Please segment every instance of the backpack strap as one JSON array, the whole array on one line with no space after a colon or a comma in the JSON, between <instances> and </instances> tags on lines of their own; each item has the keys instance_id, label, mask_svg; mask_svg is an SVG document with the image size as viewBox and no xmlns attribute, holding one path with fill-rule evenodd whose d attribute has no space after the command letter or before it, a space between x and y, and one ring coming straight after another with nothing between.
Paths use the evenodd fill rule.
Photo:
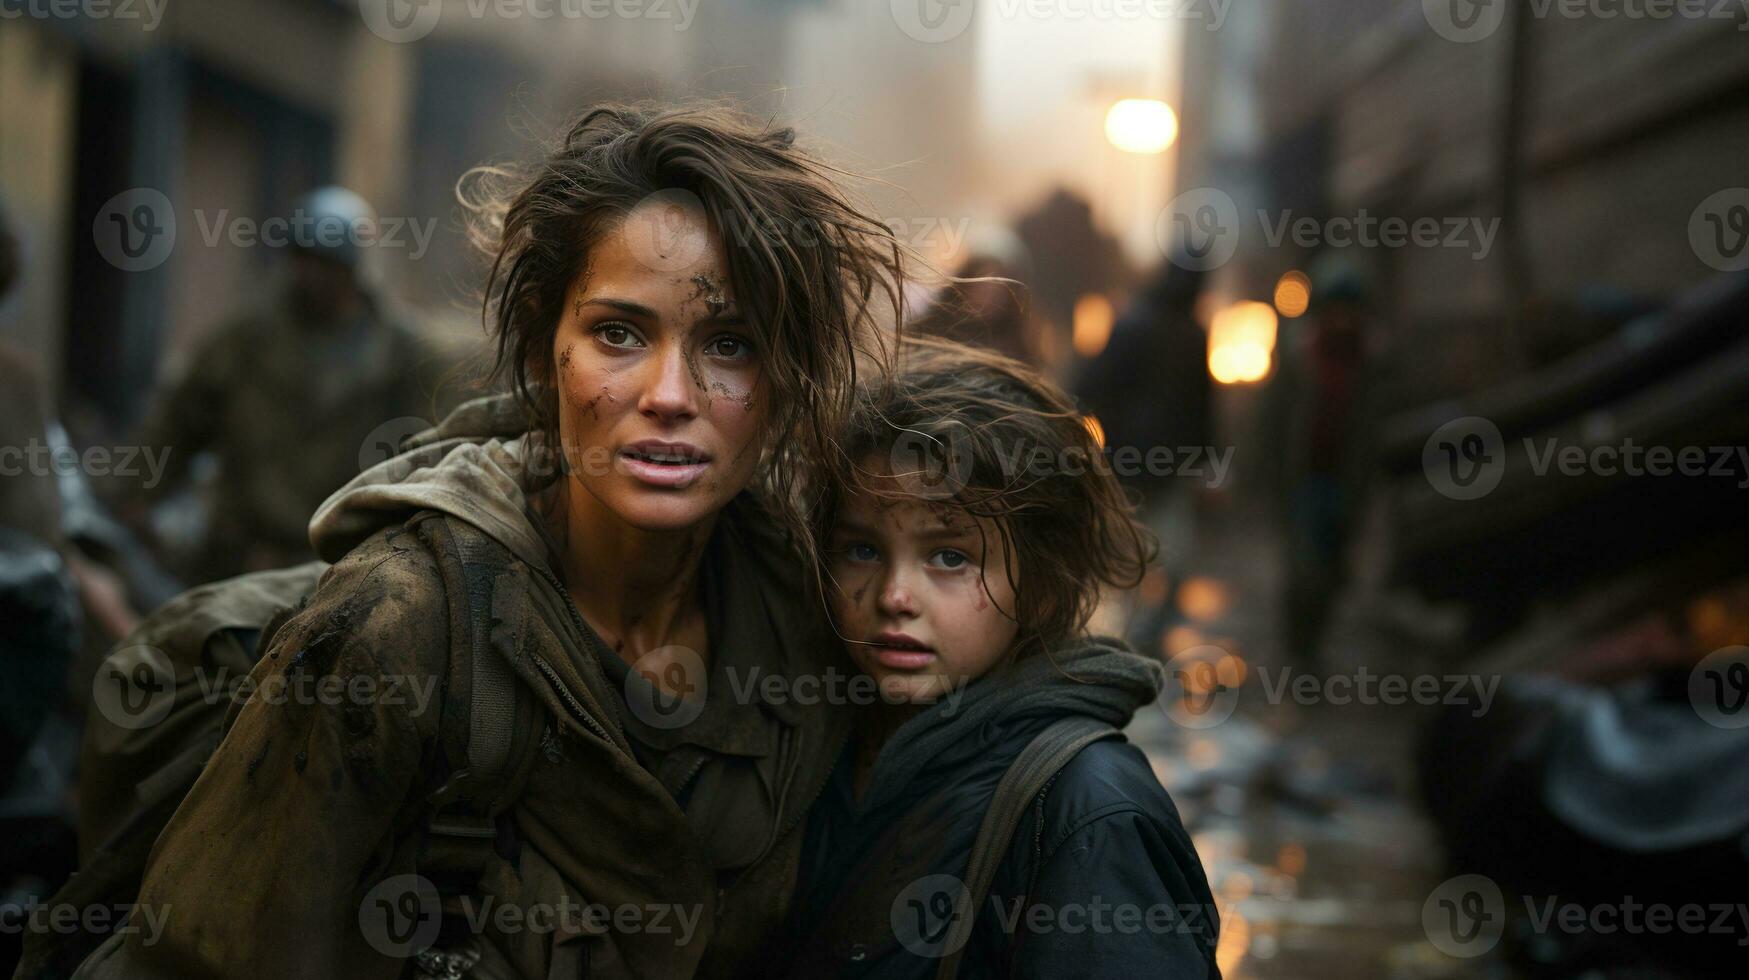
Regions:
<instances>
[{"instance_id":1,"label":"backpack strap","mask_svg":"<svg viewBox=\"0 0 1749 980\"><path fill-rule=\"evenodd\" d=\"M446 783L432 796L427 849L420 863L433 877L470 891L495 856L512 857L515 841L499 818L520 795L533 761L545 720L539 704L514 674L509 660L518 655L527 584L520 582L513 558L502 545L461 520L434 515L422 522L421 532L431 537L449 597L451 650L443 709L442 739L453 766Z\"/></svg>"},{"instance_id":2,"label":"backpack strap","mask_svg":"<svg viewBox=\"0 0 1749 980\"><path fill-rule=\"evenodd\" d=\"M998 868L1006 856L1021 819L1030 804L1070 760L1091 743L1121 734L1109 724L1083 716L1072 716L1053 723L1033 738L1010 766L997 787L973 845L965 880L966 890L958 898L967 904L955 909L943 948L952 951L939 962L937 980L954 980L978 912L987 897Z\"/></svg>"}]
</instances>

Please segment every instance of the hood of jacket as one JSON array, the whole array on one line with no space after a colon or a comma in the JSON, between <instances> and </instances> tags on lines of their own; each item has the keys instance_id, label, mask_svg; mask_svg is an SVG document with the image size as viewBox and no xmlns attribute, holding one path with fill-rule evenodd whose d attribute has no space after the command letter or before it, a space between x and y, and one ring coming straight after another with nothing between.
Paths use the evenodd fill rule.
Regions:
<instances>
[{"instance_id":1,"label":"hood of jacket","mask_svg":"<svg viewBox=\"0 0 1749 980\"><path fill-rule=\"evenodd\" d=\"M1048 655L1035 655L987 675L935 703L899 727L884 746L872 772L863 811L870 812L915 793L917 787L935 782L931 775L962 770L970 760L1014 755L1037 730L1066 715L1084 715L1122 729L1140 707L1154 700L1160 689L1160 666L1113 637L1088 637Z\"/></svg>"},{"instance_id":2,"label":"hood of jacket","mask_svg":"<svg viewBox=\"0 0 1749 980\"><path fill-rule=\"evenodd\" d=\"M511 395L491 395L462 404L440 423L403 441L402 452L365 469L333 494L316 511L309 526L310 540L320 558L333 563L374 533L421 510L436 510L462 519L500 542L520 559L540 567L549 563L543 535L527 514L529 497L554 481L554 469L528 465L527 419Z\"/></svg>"}]
</instances>

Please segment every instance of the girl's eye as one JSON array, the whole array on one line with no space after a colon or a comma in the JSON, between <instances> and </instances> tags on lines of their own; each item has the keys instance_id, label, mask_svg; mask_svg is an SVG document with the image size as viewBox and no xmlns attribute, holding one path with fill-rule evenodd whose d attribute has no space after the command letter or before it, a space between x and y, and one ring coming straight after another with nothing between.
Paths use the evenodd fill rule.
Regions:
<instances>
[{"instance_id":1,"label":"girl's eye","mask_svg":"<svg viewBox=\"0 0 1749 980\"><path fill-rule=\"evenodd\" d=\"M950 570L956 570L969 564L970 560L966 554L955 549L942 549L931 555L931 562L942 568Z\"/></svg>"},{"instance_id":2,"label":"girl's eye","mask_svg":"<svg viewBox=\"0 0 1749 980\"><path fill-rule=\"evenodd\" d=\"M628 348L641 346L641 342L628 325L616 322L610 322L597 325L593 331L594 335L610 347L623 347Z\"/></svg>"},{"instance_id":3,"label":"girl's eye","mask_svg":"<svg viewBox=\"0 0 1749 980\"><path fill-rule=\"evenodd\" d=\"M878 559L878 552L872 546L862 543L852 543L842 550L848 560L859 562L870 562Z\"/></svg>"},{"instance_id":4,"label":"girl's eye","mask_svg":"<svg viewBox=\"0 0 1749 980\"><path fill-rule=\"evenodd\" d=\"M744 339L731 335L723 335L712 340L705 346L706 353L719 357L730 359L739 359L749 356L752 351L751 345Z\"/></svg>"}]
</instances>

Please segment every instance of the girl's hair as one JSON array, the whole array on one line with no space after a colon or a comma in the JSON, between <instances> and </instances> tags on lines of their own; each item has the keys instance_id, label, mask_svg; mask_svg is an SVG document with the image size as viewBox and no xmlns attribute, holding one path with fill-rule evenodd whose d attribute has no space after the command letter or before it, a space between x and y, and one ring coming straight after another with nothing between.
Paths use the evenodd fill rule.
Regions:
<instances>
[{"instance_id":1,"label":"girl's hair","mask_svg":"<svg viewBox=\"0 0 1749 980\"><path fill-rule=\"evenodd\" d=\"M935 501L993 521L1005 547L1007 580L1016 587L1016 608L1003 611L1018 623L1017 655L1049 650L1083 631L1097 604L1102 584L1125 589L1138 584L1158 552L1153 537L1133 519L1133 508L1107 463L1098 439L1064 392L1030 367L994 352L943 339L910 336L899 342L894 372L863 385L840 441L839 465L820 475L812 520L820 538L829 533L848 494L866 494L889 502Z\"/></svg>"},{"instance_id":2,"label":"girl's hair","mask_svg":"<svg viewBox=\"0 0 1749 980\"><path fill-rule=\"evenodd\" d=\"M853 399L859 357L881 366L887 359L881 326L902 319L902 285L915 256L880 219L848 198L836 181L851 176L797 148L793 129L772 127L724 105L610 104L585 110L543 162L527 173L498 167L477 168L462 178L456 193L469 217L470 238L492 258L481 313L497 343L492 378L510 381L543 445L557 447L558 414L551 349L568 289L584 269L591 248L646 199L699 207L724 244L735 302L753 334L770 396L763 488L809 559L817 552L798 500L800 460L834 456L833 440Z\"/></svg>"}]
</instances>

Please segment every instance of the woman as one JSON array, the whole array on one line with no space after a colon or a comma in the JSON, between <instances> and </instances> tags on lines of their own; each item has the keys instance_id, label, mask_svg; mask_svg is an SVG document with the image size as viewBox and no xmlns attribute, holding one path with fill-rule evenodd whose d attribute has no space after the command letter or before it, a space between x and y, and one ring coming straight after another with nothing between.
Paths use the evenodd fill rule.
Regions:
<instances>
[{"instance_id":1,"label":"woman","mask_svg":"<svg viewBox=\"0 0 1749 980\"><path fill-rule=\"evenodd\" d=\"M897 303L903 250L881 223L845 200L827 169L793 147L793 136L718 110L603 107L586 113L542 166L502 206L491 193L467 196L496 250L486 292L503 370L516 396L466 405L411 451L366 472L327 501L311 523L317 551L334 564L308 602L264 638L256 689L294 691L332 676L345 697L250 699L155 846L140 893L143 908L165 910L158 935L119 937L94 954L83 975L142 977L398 977L413 957L428 975L494 977L727 976L745 971L787 909L800 849L800 821L847 737L837 712L739 683L746 676L819 674L831 636L800 584L814 552L791 491L798 458L828 453L879 303ZM493 726L533 729L504 770L515 802L475 826L486 857L458 883L427 874L456 835L431 817L467 785ZM458 631L472 629L457 591L489 594L488 640L503 660L453 665ZM486 684L514 684L514 711L455 716ZM441 930L427 910L445 892Z\"/></svg>"}]
</instances>

